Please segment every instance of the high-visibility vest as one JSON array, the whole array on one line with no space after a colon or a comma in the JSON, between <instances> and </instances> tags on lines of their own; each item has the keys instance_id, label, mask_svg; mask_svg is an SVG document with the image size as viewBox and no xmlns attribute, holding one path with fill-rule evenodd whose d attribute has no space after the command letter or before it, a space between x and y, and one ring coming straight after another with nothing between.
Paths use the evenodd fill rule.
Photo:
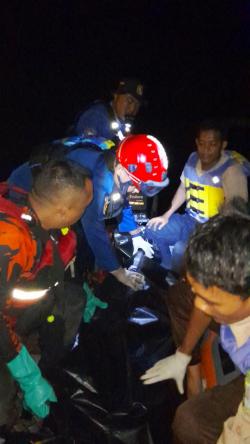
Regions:
<instances>
[{"instance_id":1,"label":"high-visibility vest","mask_svg":"<svg viewBox=\"0 0 250 444\"><path fill-rule=\"evenodd\" d=\"M225 151L227 158L223 164L210 171L205 171L200 175L197 174L196 167L198 160L198 154L195 152L191 154L184 168L184 182L186 193L186 209L187 213L199 222L204 222L218 213L220 208L224 201L225 197L222 182L222 177L225 171L231 166L240 163L244 174L249 175L250 170L248 161L238 153L234 151Z\"/></svg>"}]
</instances>

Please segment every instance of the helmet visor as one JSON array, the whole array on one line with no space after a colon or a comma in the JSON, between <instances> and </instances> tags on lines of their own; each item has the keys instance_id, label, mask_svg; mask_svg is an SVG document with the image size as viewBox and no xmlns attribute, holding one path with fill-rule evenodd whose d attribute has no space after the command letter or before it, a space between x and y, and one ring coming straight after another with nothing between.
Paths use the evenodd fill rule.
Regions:
<instances>
[{"instance_id":1,"label":"helmet visor","mask_svg":"<svg viewBox=\"0 0 250 444\"><path fill-rule=\"evenodd\" d=\"M155 196L157 194L169 184L169 179L167 178L162 182L156 182L152 181L142 182L139 183L139 188L141 192L144 196L151 197Z\"/></svg>"}]
</instances>

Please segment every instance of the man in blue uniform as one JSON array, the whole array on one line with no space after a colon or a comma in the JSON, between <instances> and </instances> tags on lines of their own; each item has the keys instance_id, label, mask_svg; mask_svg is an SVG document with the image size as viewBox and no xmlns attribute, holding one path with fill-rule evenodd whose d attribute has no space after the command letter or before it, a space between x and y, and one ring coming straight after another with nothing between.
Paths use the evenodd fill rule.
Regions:
<instances>
[{"instance_id":1,"label":"man in blue uniform","mask_svg":"<svg viewBox=\"0 0 250 444\"><path fill-rule=\"evenodd\" d=\"M118 87L114 93L113 98L109 103L104 101L96 101L84 110L77 118L72 132L80 136L99 136L116 141L121 140L130 133L131 127L131 123L138 113L143 97L143 85L139 80L132 78L125 78L120 81Z\"/></svg>"},{"instance_id":2,"label":"man in blue uniform","mask_svg":"<svg viewBox=\"0 0 250 444\"><path fill-rule=\"evenodd\" d=\"M131 208L126 199L127 192L136 192L141 191L144 195L153 196L168 184L167 172L168 164L166 153L160 142L152 136L144 135L135 135L127 138L120 144L113 171L111 171L107 165L104 154L111 150L105 150L105 145L110 148L110 143L101 138L93 138L83 139L74 146L69 146L69 140L62 142L68 146L67 158L73 160L91 171L94 191L93 200L80 220L88 243L95 257L96 264L99 268L107 271L114 275L120 282L136 290L142 287L142 277L137 273L129 271L121 266L112 247L111 241L105 226L105 219L118 217L119 221L118 227L120 232L127 232L131 234L135 253L141 247L149 258L153 256L153 250L151 244L144 239L141 232L141 228L137 226ZM13 172L8 181L27 190L31 185L31 175L29 165L24 164Z\"/></svg>"}]
</instances>

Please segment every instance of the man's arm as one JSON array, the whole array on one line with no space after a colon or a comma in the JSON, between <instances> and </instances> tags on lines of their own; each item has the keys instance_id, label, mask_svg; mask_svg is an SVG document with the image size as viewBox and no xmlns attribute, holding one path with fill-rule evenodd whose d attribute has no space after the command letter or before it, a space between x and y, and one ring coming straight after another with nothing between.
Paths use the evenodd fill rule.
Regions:
<instances>
[{"instance_id":1,"label":"man's arm","mask_svg":"<svg viewBox=\"0 0 250 444\"><path fill-rule=\"evenodd\" d=\"M124 207L122 211L118 227L119 232L129 232L130 234L134 234L138 233L142 230L141 229L136 222L135 219L131 206L127 203Z\"/></svg>"},{"instance_id":2,"label":"man's arm","mask_svg":"<svg viewBox=\"0 0 250 444\"><path fill-rule=\"evenodd\" d=\"M194 348L210 323L211 318L203 313L194 306L188 326L186 334L182 343L175 354L159 361L141 377L145 384L150 384L168 379L175 379L180 393L184 393L183 383L186 371L191 359L191 355Z\"/></svg>"},{"instance_id":3,"label":"man's arm","mask_svg":"<svg viewBox=\"0 0 250 444\"><path fill-rule=\"evenodd\" d=\"M95 105L91 106L84 112L80 116L77 122L76 127L76 134L81 135L89 136L87 135L100 136L105 137L109 139L111 137L111 133L109 117L104 105L100 104Z\"/></svg>"},{"instance_id":4,"label":"man's arm","mask_svg":"<svg viewBox=\"0 0 250 444\"><path fill-rule=\"evenodd\" d=\"M183 205L186 200L185 186L184 186L183 182L180 182L180 184L174 196L169 209L161 216L153 218L148 222L147 227L150 228L156 229L160 229L165 225L167 224L169 219L172 215L174 213Z\"/></svg>"},{"instance_id":5,"label":"man's arm","mask_svg":"<svg viewBox=\"0 0 250 444\"><path fill-rule=\"evenodd\" d=\"M222 177L222 184L225 196L225 203L226 203L235 197L240 197L247 201L248 199L248 193L247 178L242 169L241 165L237 164L233 165L226 170Z\"/></svg>"},{"instance_id":6,"label":"man's arm","mask_svg":"<svg viewBox=\"0 0 250 444\"><path fill-rule=\"evenodd\" d=\"M182 206L186 200L186 196L185 187L182 181L180 184L174 196L169 209L165 214L169 215L168 216L168 218Z\"/></svg>"},{"instance_id":7,"label":"man's arm","mask_svg":"<svg viewBox=\"0 0 250 444\"><path fill-rule=\"evenodd\" d=\"M152 258L154 255L154 251L152 245L142 237L142 230L140 226L136 223L133 212L132 207L128 204L123 208L121 220L118 226L120 232L128 232L131 234L133 246L133 254L137 253L138 249L143 249L144 253L148 258Z\"/></svg>"},{"instance_id":8,"label":"man's arm","mask_svg":"<svg viewBox=\"0 0 250 444\"><path fill-rule=\"evenodd\" d=\"M187 328L187 331L182 343L179 347L178 350L187 355L191 355L193 351L199 340L202 336L208 327L211 321L211 317L207 315L198 309L194 305L191 315Z\"/></svg>"},{"instance_id":9,"label":"man's arm","mask_svg":"<svg viewBox=\"0 0 250 444\"><path fill-rule=\"evenodd\" d=\"M111 241L106 229L104 221L99 219L97 214L93 208L88 207L85 212L81 219L82 226L87 239L89 245L95 257L96 262L98 267L109 272L110 272L119 268L120 264L117 258L114 250L112 246Z\"/></svg>"},{"instance_id":10,"label":"man's arm","mask_svg":"<svg viewBox=\"0 0 250 444\"><path fill-rule=\"evenodd\" d=\"M24 245L20 231L13 223L9 223L7 217L6 220L1 220L0 223L0 353L1 359L5 362L7 362L14 358L19 352L21 348L21 343L19 338L16 334L10 321L6 307L11 296L11 292L15 285L27 261L27 257L25 253Z\"/></svg>"},{"instance_id":11,"label":"man's arm","mask_svg":"<svg viewBox=\"0 0 250 444\"><path fill-rule=\"evenodd\" d=\"M93 202L86 210L81 220L86 237L90 247L94 253L96 261L99 267L109 272L118 280L125 285L135 290L142 289L144 284L144 276L138 273L130 271L120 266L108 234L106 230L104 220L101 219L95 206L95 202Z\"/></svg>"}]
</instances>

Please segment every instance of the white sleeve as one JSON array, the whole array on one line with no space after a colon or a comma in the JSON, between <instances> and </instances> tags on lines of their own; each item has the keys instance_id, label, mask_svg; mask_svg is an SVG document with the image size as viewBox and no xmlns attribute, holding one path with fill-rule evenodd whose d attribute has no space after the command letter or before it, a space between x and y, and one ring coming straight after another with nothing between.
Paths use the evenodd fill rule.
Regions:
<instances>
[{"instance_id":1,"label":"white sleeve","mask_svg":"<svg viewBox=\"0 0 250 444\"><path fill-rule=\"evenodd\" d=\"M180 178L181 183L184 184L184 170L183 170L181 175Z\"/></svg>"}]
</instances>

